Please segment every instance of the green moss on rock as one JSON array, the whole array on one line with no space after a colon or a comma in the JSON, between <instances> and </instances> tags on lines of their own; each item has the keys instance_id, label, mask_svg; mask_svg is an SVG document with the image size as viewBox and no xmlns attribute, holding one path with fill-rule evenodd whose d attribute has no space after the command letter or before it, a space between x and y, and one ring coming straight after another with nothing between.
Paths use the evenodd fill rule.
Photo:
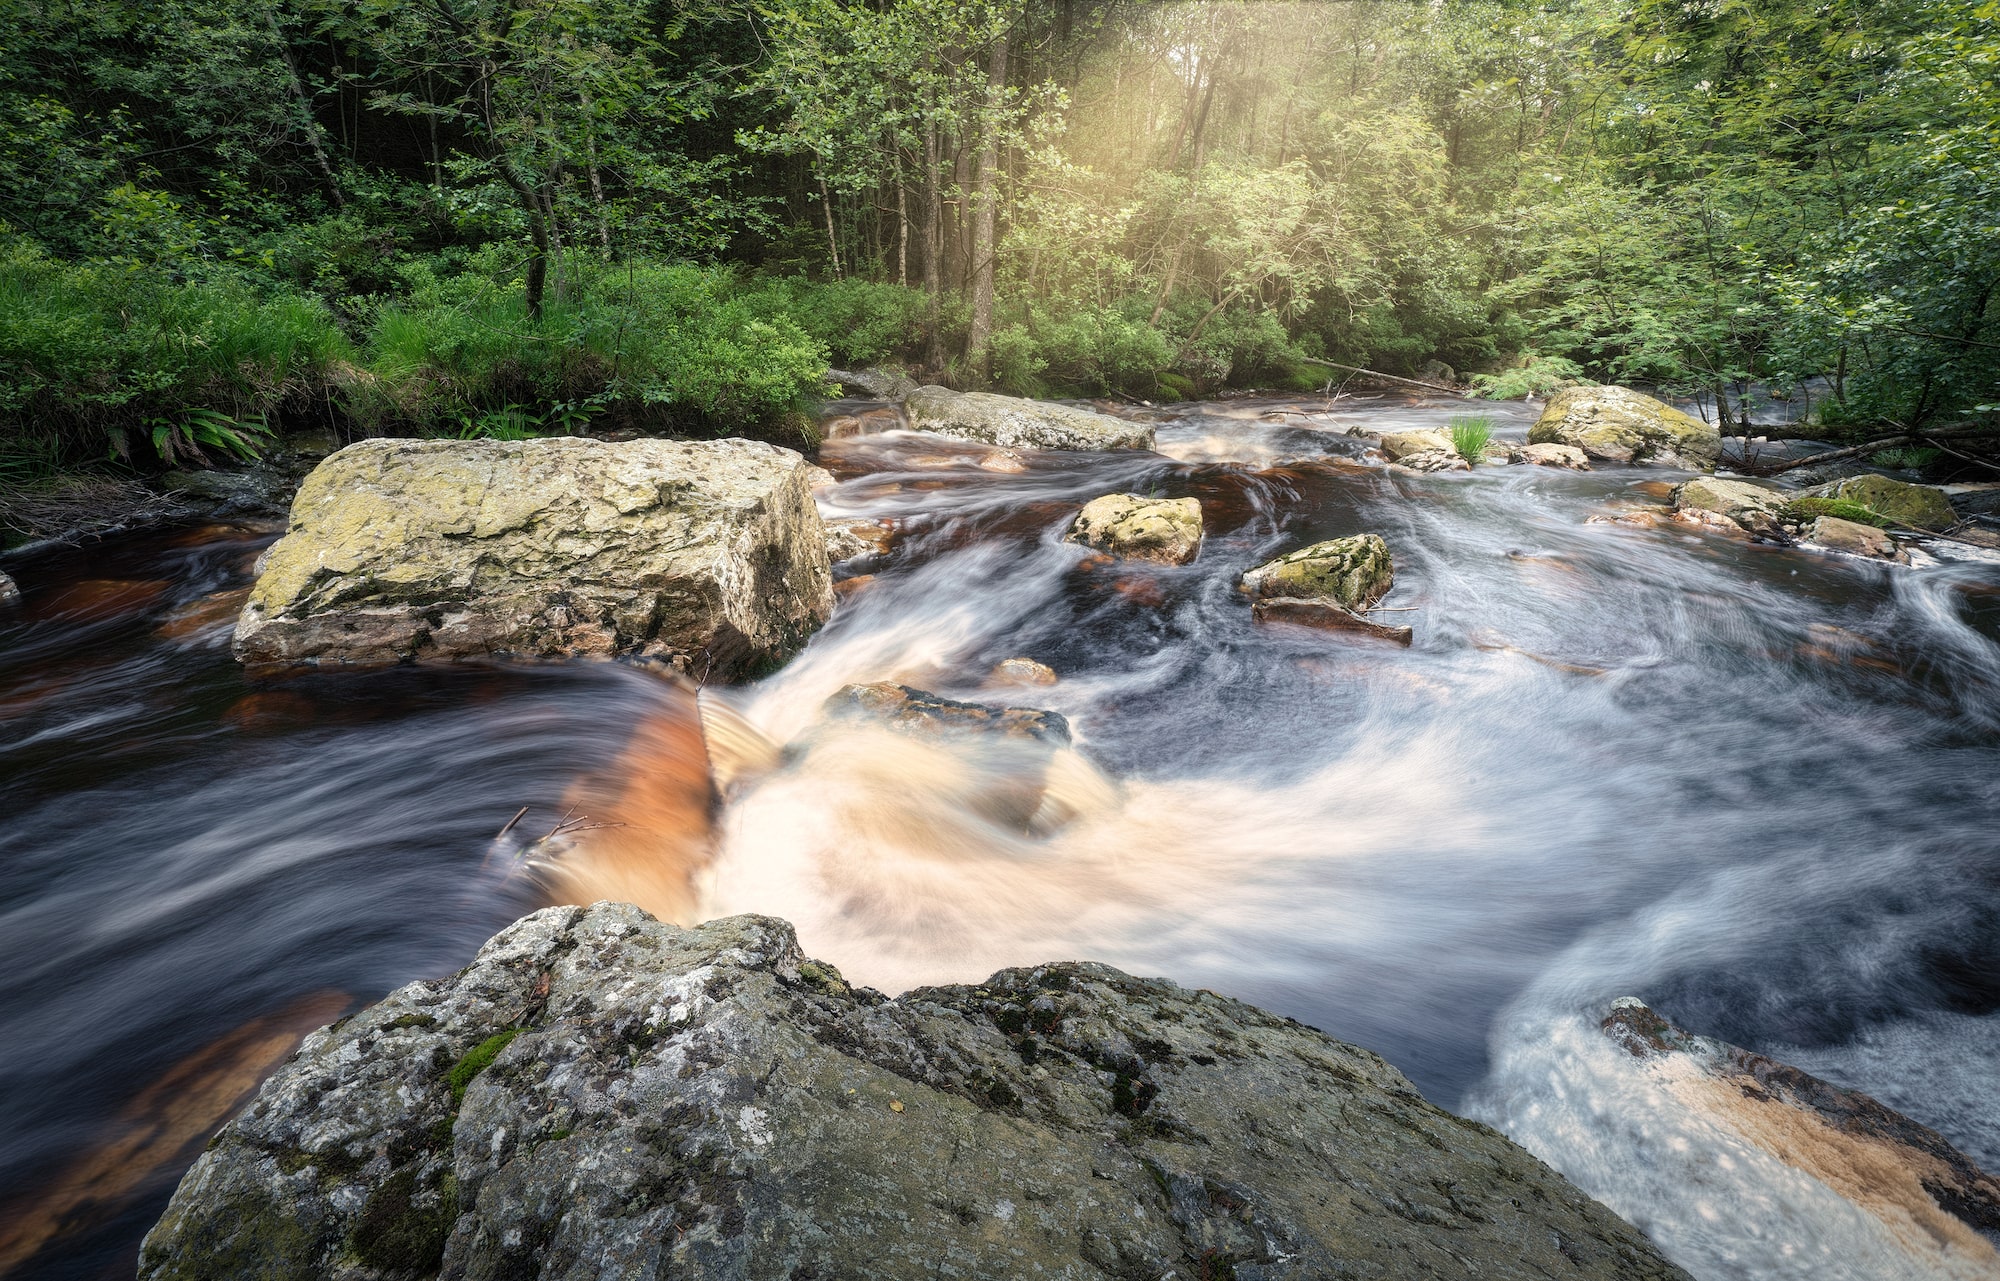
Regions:
<instances>
[{"instance_id":1,"label":"green moss on rock","mask_svg":"<svg viewBox=\"0 0 2000 1281\"><path fill-rule=\"evenodd\" d=\"M454 1111L461 1105L471 1081L487 1069L498 1055L519 1033L521 1029L510 1029L489 1037L471 1050L450 1069L447 1078L451 1091Z\"/></svg>"}]
</instances>

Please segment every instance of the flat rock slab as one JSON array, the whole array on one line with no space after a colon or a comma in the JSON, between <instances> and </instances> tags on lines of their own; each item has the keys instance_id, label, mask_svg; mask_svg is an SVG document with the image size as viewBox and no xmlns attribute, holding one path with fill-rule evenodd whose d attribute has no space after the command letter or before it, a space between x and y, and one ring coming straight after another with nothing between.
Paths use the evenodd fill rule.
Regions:
<instances>
[{"instance_id":1,"label":"flat rock slab","mask_svg":"<svg viewBox=\"0 0 2000 1281\"><path fill-rule=\"evenodd\" d=\"M1205 532L1200 502L1192 497L1176 499L1152 498L1131 494L1111 494L1090 501L1077 516L1066 535L1066 540L1122 557L1175 565L1190 563L1198 555Z\"/></svg>"},{"instance_id":2,"label":"flat rock slab","mask_svg":"<svg viewBox=\"0 0 2000 1281\"><path fill-rule=\"evenodd\" d=\"M810 490L812 468L795 452L748 440L603 442L566 438L519 442L374 440L349 446L320 463L299 489L289 533L273 547L236 627L235 652L248 665L380 665L419 659L640 654L661 658L699 677L725 677L762 668L794 651L831 614L832 596L826 539Z\"/></svg>"},{"instance_id":3,"label":"flat rock slab","mask_svg":"<svg viewBox=\"0 0 2000 1281\"><path fill-rule=\"evenodd\" d=\"M1618 386L1569 387L1552 397L1527 436L1531 444L1561 444L1579 448L1590 458L1623 463L1650 463L1713 471L1721 446L1719 429L1649 396Z\"/></svg>"},{"instance_id":4,"label":"flat rock slab","mask_svg":"<svg viewBox=\"0 0 2000 1281\"><path fill-rule=\"evenodd\" d=\"M147 1281L202 1277L685 1278L1185 1277L1304 1278L1684 1278L1640 1234L1495 1131L1432 1107L1386 1062L1314 1030L1219 996L1076 962L1002 971L981 985L919 989L891 1002L803 956L784 922L741 916L680 930L624 904L544 909L502 932L456 977L406 986L364 1013L315 1034L196 1162L143 1246L138 1274Z\"/></svg>"},{"instance_id":5,"label":"flat rock slab","mask_svg":"<svg viewBox=\"0 0 2000 1281\"><path fill-rule=\"evenodd\" d=\"M1155 443L1154 427L1071 406L986 393L960 393L938 386L923 386L909 393L903 403L910 428L951 438L1009 447L1082 451L1151 450Z\"/></svg>"}]
</instances>

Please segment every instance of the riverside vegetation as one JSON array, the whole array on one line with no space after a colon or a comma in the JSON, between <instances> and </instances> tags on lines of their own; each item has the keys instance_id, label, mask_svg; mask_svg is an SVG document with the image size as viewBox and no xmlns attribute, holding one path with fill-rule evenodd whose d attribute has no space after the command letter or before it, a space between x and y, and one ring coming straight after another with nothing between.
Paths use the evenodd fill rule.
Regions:
<instances>
[{"instance_id":1,"label":"riverside vegetation","mask_svg":"<svg viewBox=\"0 0 2000 1281\"><path fill-rule=\"evenodd\" d=\"M894 362L958 388L1171 399L1237 386L1315 387L1358 366L1519 397L1579 380L1652 382L1740 416L1755 394L1788 396L1827 433L1890 426L1935 467L1962 464L1921 437L1993 422L2000 201L1987 161L2000 139L2000 13L1994 5L1918 0L1694 4L1625 0L1197 4L1102 0L911 0L876 6L785 0L750 6L634 0L456 0L422 7L365 0L188 0L166 12L119 0L100 5L19 4L0 61L0 482L19 492L80 466L143 471L258 452L276 431L507 437L615 429L797 437L832 365Z\"/></svg>"}]
</instances>

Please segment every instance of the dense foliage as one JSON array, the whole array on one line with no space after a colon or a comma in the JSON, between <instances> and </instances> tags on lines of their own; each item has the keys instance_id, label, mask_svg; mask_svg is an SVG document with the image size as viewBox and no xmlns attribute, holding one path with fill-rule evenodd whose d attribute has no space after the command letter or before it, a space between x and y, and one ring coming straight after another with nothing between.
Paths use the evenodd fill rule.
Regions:
<instances>
[{"instance_id":1,"label":"dense foliage","mask_svg":"<svg viewBox=\"0 0 2000 1281\"><path fill-rule=\"evenodd\" d=\"M673 0L15 0L0 40L0 422L12 471L110 452L144 463L254 444L256 427L327 419L349 429L501 434L611 423L693 431L769 430L802 420L828 366L897 360L929 376L1026 392L1181 397L1232 385L1314 386L1348 366L1475 381L1494 395L1525 395L1577 378L1652 382L1738 408L1759 393L1807 397L1827 424L1923 426L1964 421L2000 397L2000 182L2000 4L1959 0L1271 0L761 0L747 8Z\"/></svg>"}]
</instances>

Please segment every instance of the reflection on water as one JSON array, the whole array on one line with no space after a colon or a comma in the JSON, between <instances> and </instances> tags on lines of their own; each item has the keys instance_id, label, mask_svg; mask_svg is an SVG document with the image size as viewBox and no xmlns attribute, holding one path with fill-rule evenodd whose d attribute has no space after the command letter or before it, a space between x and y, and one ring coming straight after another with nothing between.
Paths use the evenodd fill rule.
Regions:
<instances>
[{"instance_id":1,"label":"reflection on water","mask_svg":"<svg viewBox=\"0 0 2000 1281\"><path fill-rule=\"evenodd\" d=\"M251 538L143 548L19 575L30 596L0 651L8 861L0 866L0 958L24 978L0 995L0 1090L24 1103L0 1147L0 1190L46 1185L143 1083L238 1024L318 987L371 997L408 978L448 971L538 894L627 897L680 920L741 910L780 913L852 979L890 989L1078 955L1242 995L1382 1052L1434 1098L1499 1124L1643 1226L1704 1277L1952 1275L1969 1254L1914 1250L1882 1218L1778 1163L1716 1108L1622 1063L1594 1027L1601 1004L1634 993L1683 1025L1778 1054L1891 1101L1991 1166L2000 1165L2000 1071L1993 1062L2000 956L2000 646L1992 567L1957 563L1910 571L1753 544L1686 527L1586 523L1591 515L1657 502L1661 472L1497 467L1437 477L1387 472L1345 428L1438 425L1452 410L1403 402L1242 402L1157 410L1159 455L1032 455L996 470L986 450L891 433L830 442L828 514L893 518L896 544L799 659L757 686L692 694L611 665L313 678L254 688L233 671L202 603L241 587ZM1413 648L1253 621L1235 575L1275 552L1363 530L1389 541ZM1076 757L1053 759L1004 740L929 743L822 713L843 685L878 681L1063 713L1076 731ZM1200 559L1186 567L1108 563L1060 540L1065 521L1087 498L1117 490L1200 498L1209 529ZM148 1206L38 1261L45 1275L88 1275L137 1240ZM1053 686L994 685L994 664L1019 656L1053 668ZM1026 793L1062 802L1029 821Z\"/></svg>"}]
</instances>

